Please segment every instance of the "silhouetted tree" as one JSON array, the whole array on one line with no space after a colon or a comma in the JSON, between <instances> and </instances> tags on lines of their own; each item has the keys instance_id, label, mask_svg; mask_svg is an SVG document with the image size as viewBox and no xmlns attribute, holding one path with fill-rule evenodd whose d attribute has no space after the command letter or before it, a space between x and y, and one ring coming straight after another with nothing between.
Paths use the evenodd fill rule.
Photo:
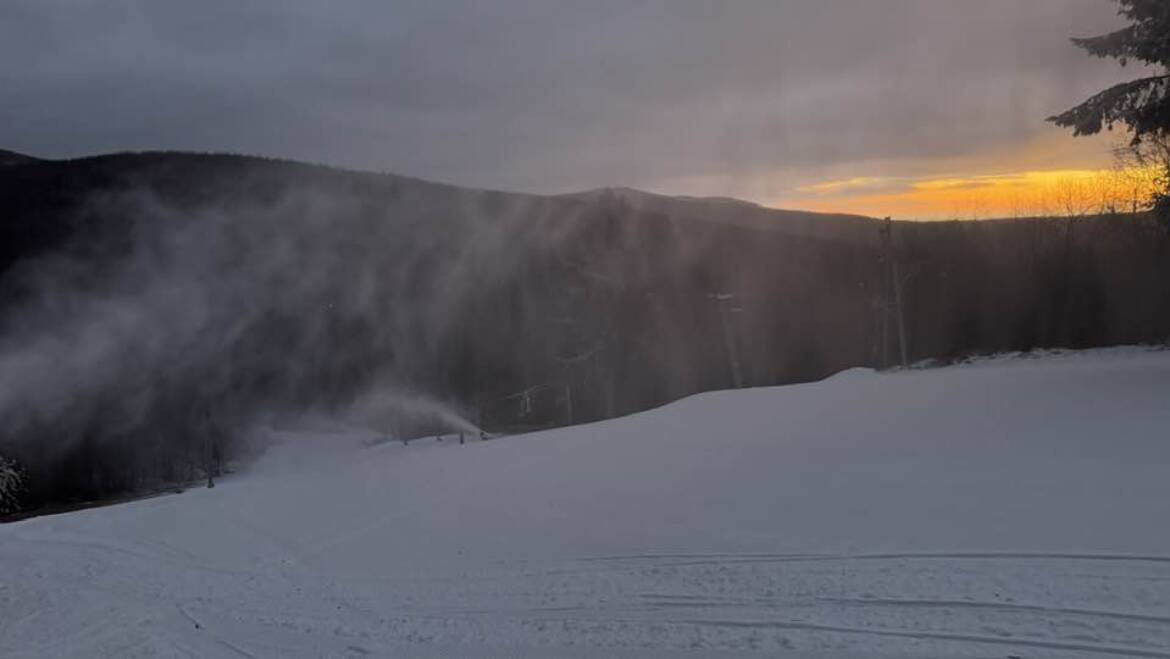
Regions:
<instances>
[{"instance_id":1,"label":"silhouetted tree","mask_svg":"<svg viewBox=\"0 0 1170 659\"><path fill-rule=\"evenodd\" d=\"M1170 6L1163 0L1118 0L1119 14L1131 20L1131 25L1108 34L1087 38L1073 38L1073 43L1097 57L1118 59L1124 67L1131 59L1144 62L1160 70L1158 74L1118 84L1095 95L1073 108L1048 119L1060 126L1073 128L1076 135L1092 135L1121 122L1132 132L1135 143L1147 136L1163 136L1170 132Z\"/></svg>"},{"instance_id":2,"label":"silhouetted tree","mask_svg":"<svg viewBox=\"0 0 1170 659\"><path fill-rule=\"evenodd\" d=\"M1076 136L1097 134L1104 128L1111 130L1115 124L1124 124L1132 136L1131 144L1136 150L1148 139L1164 144L1170 135L1170 5L1164 0L1118 0L1120 15L1130 20L1130 25L1110 33L1090 38L1073 38L1073 43L1096 57L1117 59L1124 66L1133 59L1154 67L1155 74L1115 85L1091 97L1082 103L1048 119L1059 126L1072 128ZM1158 163L1162 178L1160 190L1155 193L1152 205L1160 219L1170 218L1170 200L1167 196L1165 183L1170 182L1170 161Z\"/></svg>"}]
</instances>

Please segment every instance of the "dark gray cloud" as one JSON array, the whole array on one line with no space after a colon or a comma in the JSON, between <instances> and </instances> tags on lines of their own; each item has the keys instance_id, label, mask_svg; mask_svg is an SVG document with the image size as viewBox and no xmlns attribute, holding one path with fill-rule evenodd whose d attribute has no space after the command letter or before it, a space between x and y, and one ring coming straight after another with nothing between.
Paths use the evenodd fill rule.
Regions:
<instances>
[{"instance_id":1,"label":"dark gray cloud","mask_svg":"<svg viewBox=\"0 0 1170 659\"><path fill-rule=\"evenodd\" d=\"M539 0L310 2L217 0L184 3L153 0L6 0L0 9L0 147L59 157L112 150L169 148L257 153L384 170L471 185L548 192L615 184L650 186L669 178L754 176L763 171L827 167L854 161L954 157L979 149L1021 142L1048 130L1042 120L1120 75L1115 65L1087 58L1069 45L1067 36L1099 32L1117 25L1113 4L1107 0L596 0L588 2Z\"/></svg>"}]
</instances>

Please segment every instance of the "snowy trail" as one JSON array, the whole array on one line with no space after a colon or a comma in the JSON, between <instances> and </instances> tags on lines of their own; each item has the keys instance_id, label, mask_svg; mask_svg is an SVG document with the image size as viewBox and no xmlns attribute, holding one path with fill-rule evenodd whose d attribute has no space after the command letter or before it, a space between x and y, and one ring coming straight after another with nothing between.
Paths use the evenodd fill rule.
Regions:
<instances>
[{"instance_id":1,"label":"snowy trail","mask_svg":"<svg viewBox=\"0 0 1170 659\"><path fill-rule=\"evenodd\" d=\"M79 563L73 544L46 551L37 540L38 563L22 566L35 574L51 570L62 576L61 562L72 562L69 582L86 587L60 590L58 599L39 602L44 615L67 616L41 628L46 637L28 656L130 655L136 647L143 655L244 656L396 653L438 642L461 648L507 647L520 639L530 648L582 645L756 650L763 655L789 650L901 653L905 656L1001 656L994 649L1006 646L1031 657L1098 656L1170 657L1170 566L1157 562L1088 559L938 558L843 559L779 564L713 560L699 564L660 560L555 562L542 566L503 566L444 577L371 579L312 576L294 571L209 571L158 556L155 575L143 568L142 559L117 551ZM16 557L29 555L18 537L0 552L5 566L20 566ZM14 638L39 626L27 616L4 628ZM119 602L119 615L111 617L103 602L107 597ZM60 624L72 631L61 639Z\"/></svg>"},{"instance_id":2,"label":"snowy trail","mask_svg":"<svg viewBox=\"0 0 1170 659\"><path fill-rule=\"evenodd\" d=\"M518 656L907 657L1170 657L1170 353L1130 349L980 363L962 367L884 375L853 371L814 385L710 394L627 419L459 447L448 442L345 450L307 463L271 461L216 488L0 526L0 657Z\"/></svg>"}]
</instances>

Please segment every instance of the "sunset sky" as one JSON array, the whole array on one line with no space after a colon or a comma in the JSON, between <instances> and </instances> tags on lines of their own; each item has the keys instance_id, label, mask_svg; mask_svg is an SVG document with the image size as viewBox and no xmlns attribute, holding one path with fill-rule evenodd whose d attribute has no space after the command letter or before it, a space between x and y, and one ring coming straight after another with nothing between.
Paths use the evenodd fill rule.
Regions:
<instances>
[{"instance_id":1,"label":"sunset sky","mask_svg":"<svg viewBox=\"0 0 1170 659\"><path fill-rule=\"evenodd\" d=\"M845 212L910 219L971 219L1078 214L1112 205L1125 208L1137 197L1144 198L1154 189L1154 173L1129 170L1112 153L1126 142L1120 135L1109 135L1073 140L1065 133L1056 130L1054 134L970 156L906 162L875 162L843 170L861 175L830 178L792 188L777 196L761 200L765 205L821 211Z\"/></svg>"},{"instance_id":2,"label":"sunset sky","mask_svg":"<svg viewBox=\"0 0 1170 659\"><path fill-rule=\"evenodd\" d=\"M166 3L149 0L11 0L0 4L0 147L47 157L67 157L117 150L176 149L253 153L405 174L463 185L542 193L568 192L604 186L630 186L668 194L735 196L772 206L928 219L1012 214L1034 205L1056 181L1090 179L1111 166L1110 148L1119 136L1077 140L1043 120L1109 84L1139 73L1087 56L1070 45L1068 36L1102 33L1121 24L1110 0L602 0L590 2L536 0L309 3L227 1Z\"/></svg>"}]
</instances>

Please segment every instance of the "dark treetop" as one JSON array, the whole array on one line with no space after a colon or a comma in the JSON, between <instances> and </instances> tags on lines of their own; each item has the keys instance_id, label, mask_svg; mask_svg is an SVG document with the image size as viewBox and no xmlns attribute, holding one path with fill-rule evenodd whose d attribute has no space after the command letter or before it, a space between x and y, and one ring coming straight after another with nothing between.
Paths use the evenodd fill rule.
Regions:
<instances>
[{"instance_id":1,"label":"dark treetop","mask_svg":"<svg viewBox=\"0 0 1170 659\"><path fill-rule=\"evenodd\" d=\"M1048 119L1060 126L1073 128L1077 136L1098 134L1104 127L1111 129L1115 123L1124 123L1132 133L1135 144L1146 137L1165 137L1170 129L1170 4L1164 0L1119 0L1119 14L1132 21L1129 26L1107 34L1089 38L1074 38L1073 42L1094 56L1117 58L1123 66L1134 59L1152 66L1158 74L1118 84L1099 93L1074 108Z\"/></svg>"}]
</instances>

